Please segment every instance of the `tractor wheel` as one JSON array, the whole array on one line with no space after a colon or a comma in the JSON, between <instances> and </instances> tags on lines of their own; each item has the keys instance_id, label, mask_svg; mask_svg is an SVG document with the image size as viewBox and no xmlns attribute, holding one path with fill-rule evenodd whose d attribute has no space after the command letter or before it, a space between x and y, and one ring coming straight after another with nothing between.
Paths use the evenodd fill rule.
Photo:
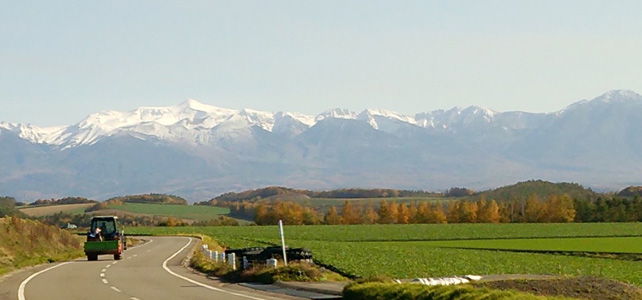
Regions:
<instances>
[{"instance_id":1,"label":"tractor wheel","mask_svg":"<svg viewBox=\"0 0 642 300\"><path fill-rule=\"evenodd\" d=\"M121 254L114 254L114 260L122 260L122 258Z\"/></svg>"},{"instance_id":2,"label":"tractor wheel","mask_svg":"<svg viewBox=\"0 0 642 300\"><path fill-rule=\"evenodd\" d=\"M90 255L87 255L88 262L89 261L96 261L98 259L98 255L94 254Z\"/></svg>"}]
</instances>

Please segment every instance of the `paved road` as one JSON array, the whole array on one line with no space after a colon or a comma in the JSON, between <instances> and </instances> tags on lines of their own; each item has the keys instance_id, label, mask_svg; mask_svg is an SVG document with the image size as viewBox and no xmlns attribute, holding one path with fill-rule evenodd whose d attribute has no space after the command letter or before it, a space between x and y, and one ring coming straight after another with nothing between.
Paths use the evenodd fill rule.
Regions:
<instances>
[{"instance_id":1,"label":"paved road","mask_svg":"<svg viewBox=\"0 0 642 300\"><path fill-rule=\"evenodd\" d=\"M181 262L193 248L196 240L185 237L152 237L147 243L125 250L122 261L114 261L112 256L100 256L98 261L75 260L75 261L42 266L15 273L0 280L0 299L37 300L73 299L78 300L147 300L170 299L215 299L250 300L302 299L283 295L256 291L231 284L226 284L206 278L181 266Z\"/></svg>"}]
</instances>

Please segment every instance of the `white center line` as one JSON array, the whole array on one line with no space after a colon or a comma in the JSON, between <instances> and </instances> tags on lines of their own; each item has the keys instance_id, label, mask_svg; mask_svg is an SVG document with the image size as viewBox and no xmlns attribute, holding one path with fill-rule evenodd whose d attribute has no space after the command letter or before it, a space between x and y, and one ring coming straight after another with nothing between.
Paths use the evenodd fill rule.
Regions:
<instances>
[{"instance_id":1,"label":"white center line","mask_svg":"<svg viewBox=\"0 0 642 300\"><path fill-rule=\"evenodd\" d=\"M100 276L101 277L105 277L105 273L101 273Z\"/></svg>"},{"instance_id":2,"label":"white center line","mask_svg":"<svg viewBox=\"0 0 642 300\"><path fill-rule=\"evenodd\" d=\"M107 265L106 268L110 268L111 266L112 265Z\"/></svg>"},{"instance_id":3,"label":"white center line","mask_svg":"<svg viewBox=\"0 0 642 300\"><path fill-rule=\"evenodd\" d=\"M117 288L113 286L112 285L111 289L119 293L122 293L120 292L122 291Z\"/></svg>"},{"instance_id":4,"label":"white center line","mask_svg":"<svg viewBox=\"0 0 642 300\"><path fill-rule=\"evenodd\" d=\"M104 284L108 284L108 281L106 279L102 279L102 281Z\"/></svg>"},{"instance_id":5,"label":"white center line","mask_svg":"<svg viewBox=\"0 0 642 300\"><path fill-rule=\"evenodd\" d=\"M101 272L106 272L106 269L102 269Z\"/></svg>"},{"instance_id":6,"label":"white center line","mask_svg":"<svg viewBox=\"0 0 642 300\"><path fill-rule=\"evenodd\" d=\"M129 299L134 300L141 300L135 297L132 297Z\"/></svg>"}]
</instances>

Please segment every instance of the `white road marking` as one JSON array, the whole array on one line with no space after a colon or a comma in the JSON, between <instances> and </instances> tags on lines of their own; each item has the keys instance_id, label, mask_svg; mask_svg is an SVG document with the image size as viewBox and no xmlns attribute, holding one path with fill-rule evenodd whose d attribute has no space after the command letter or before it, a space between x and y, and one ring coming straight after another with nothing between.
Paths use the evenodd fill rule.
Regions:
<instances>
[{"instance_id":1,"label":"white road marking","mask_svg":"<svg viewBox=\"0 0 642 300\"><path fill-rule=\"evenodd\" d=\"M114 265L118 263L118 261L115 261L111 264Z\"/></svg>"},{"instance_id":2,"label":"white road marking","mask_svg":"<svg viewBox=\"0 0 642 300\"><path fill-rule=\"evenodd\" d=\"M100 276L101 277L105 277L105 273L101 273Z\"/></svg>"},{"instance_id":3,"label":"white road marking","mask_svg":"<svg viewBox=\"0 0 642 300\"><path fill-rule=\"evenodd\" d=\"M104 284L108 284L109 283L106 279L102 279L102 281Z\"/></svg>"},{"instance_id":4,"label":"white road marking","mask_svg":"<svg viewBox=\"0 0 642 300\"><path fill-rule=\"evenodd\" d=\"M24 300L26 299L24 294L25 292L25 288L28 282L37 276L43 273L58 267L71 263L72 262L66 262L59 264L41 271L37 272L30 276L21 283L18 290L18 299L20 300Z\"/></svg>"},{"instance_id":5,"label":"white road marking","mask_svg":"<svg viewBox=\"0 0 642 300\"><path fill-rule=\"evenodd\" d=\"M102 269L101 272L104 272L102 273L106 272L106 269Z\"/></svg>"},{"instance_id":6,"label":"white road marking","mask_svg":"<svg viewBox=\"0 0 642 300\"><path fill-rule=\"evenodd\" d=\"M112 265L107 265L106 268L110 268L111 266Z\"/></svg>"},{"instance_id":7,"label":"white road marking","mask_svg":"<svg viewBox=\"0 0 642 300\"><path fill-rule=\"evenodd\" d=\"M132 297L129 299L134 300L141 300L135 297Z\"/></svg>"},{"instance_id":8,"label":"white road marking","mask_svg":"<svg viewBox=\"0 0 642 300\"><path fill-rule=\"evenodd\" d=\"M139 254L135 254L131 257L137 257L138 255Z\"/></svg>"},{"instance_id":9,"label":"white road marking","mask_svg":"<svg viewBox=\"0 0 642 300\"><path fill-rule=\"evenodd\" d=\"M127 257L126 259L131 259L131 257Z\"/></svg>"},{"instance_id":10,"label":"white road marking","mask_svg":"<svg viewBox=\"0 0 642 300\"><path fill-rule=\"evenodd\" d=\"M147 252L151 252L151 248L150 250L145 251Z\"/></svg>"},{"instance_id":11,"label":"white road marking","mask_svg":"<svg viewBox=\"0 0 642 300\"><path fill-rule=\"evenodd\" d=\"M178 274L170 270L167 266L167 262L175 257L190 245L192 241L191 237L187 244L175 253L168 258L163 262L162 266L167 272L176 277L200 286L211 290L229 294L250 299L259 300L267 300L265 299L251 296L233 292L228 291L207 285L191 279Z\"/></svg>"},{"instance_id":12,"label":"white road marking","mask_svg":"<svg viewBox=\"0 0 642 300\"><path fill-rule=\"evenodd\" d=\"M112 285L111 289L119 293L122 293L121 290L120 290L117 288L113 286Z\"/></svg>"}]
</instances>

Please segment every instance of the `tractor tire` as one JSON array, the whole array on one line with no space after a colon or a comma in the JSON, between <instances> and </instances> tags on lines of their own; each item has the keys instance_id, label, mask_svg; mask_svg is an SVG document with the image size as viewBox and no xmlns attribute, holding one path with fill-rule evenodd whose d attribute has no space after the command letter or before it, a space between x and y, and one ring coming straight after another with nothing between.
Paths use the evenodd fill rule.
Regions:
<instances>
[{"instance_id":1,"label":"tractor tire","mask_svg":"<svg viewBox=\"0 0 642 300\"><path fill-rule=\"evenodd\" d=\"M122 258L121 254L114 254L114 260L122 260Z\"/></svg>"},{"instance_id":2,"label":"tractor tire","mask_svg":"<svg viewBox=\"0 0 642 300\"><path fill-rule=\"evenodd\" d=\"M92 255L87 255L88 262L89 261L97 261L98 257L98 255L94 254Z\"/></svg>"}]
</instances>

